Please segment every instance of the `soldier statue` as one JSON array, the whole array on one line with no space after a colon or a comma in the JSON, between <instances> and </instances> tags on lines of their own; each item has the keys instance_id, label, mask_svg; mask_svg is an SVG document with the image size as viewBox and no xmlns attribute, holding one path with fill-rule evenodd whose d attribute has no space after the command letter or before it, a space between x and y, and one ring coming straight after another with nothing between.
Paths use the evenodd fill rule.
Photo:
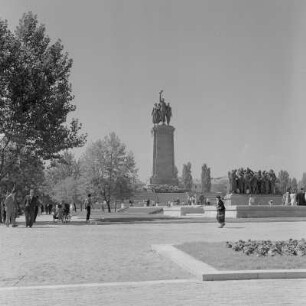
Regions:
<instances>
[{"instance_id":1,"label":"soldier statue","mask_svg":"<svg viewBox=\"0 0 306 306\"><path fill-rule=\"evenodd\" d=\"M151 114L152 116L152 121L154 125L159 124L161 121L164 125L166 121L167 123L169 126L172 115L172 110L169 102L168 104L165 103L165 99L162 97L163 91L162 89L159 93L159 103L155 103Z\"/></svg>"}]
</instances>

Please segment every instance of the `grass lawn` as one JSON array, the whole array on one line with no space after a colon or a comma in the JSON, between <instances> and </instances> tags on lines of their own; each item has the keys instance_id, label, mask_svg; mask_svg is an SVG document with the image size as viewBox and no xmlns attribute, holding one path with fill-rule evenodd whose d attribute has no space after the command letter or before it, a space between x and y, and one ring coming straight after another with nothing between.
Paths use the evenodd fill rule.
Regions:
<instances>
[{"instance_id":1,"label":"grass lawn","mask_svg":"<svg viewBox=\"0 0 306 306\"><path fill-rule=\"evenodd\" d=\"M258 270L281 269L306 269L306 256L288 256L282 255L258 257L254 255L246 255L241 252L236 252L230 248L226 248L225 242L207 243L209 242L189 242L179 245L175 245L175 247L187 253L193 257L210 265L219 270Z\"/></svg>"}]
</instances>

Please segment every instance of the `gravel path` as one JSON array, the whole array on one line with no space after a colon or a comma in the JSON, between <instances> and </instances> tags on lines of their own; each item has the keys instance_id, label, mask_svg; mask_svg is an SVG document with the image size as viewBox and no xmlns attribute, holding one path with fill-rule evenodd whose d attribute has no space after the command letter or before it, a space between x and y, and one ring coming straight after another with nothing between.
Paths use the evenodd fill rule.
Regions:
<instances>
[{"instance_id":1,"label":"gravel path","mask_svg":"<svg viewBox=\"0 0 306 306\"><path fill-rule=\"evenodd\" d=\"M224 282L200 283L194 280L194 276L183 270L171 261L160 256L151 250L151 244L178 244L189 241L222 241L242 239L267 239L276 240L293 238L300 239L306 236L306 222L284 222L228 223L224 229L218 229L216 223L187 222L173 223L109 223L98 225L91 224L86 225L82 219L74 218L71 224L53 224L50 216L42 215L32 229L24 227L24 218L19 219L17 228L10 228L0 225L0 305L19 305L20 301L25 305L51 305L55 303L59 305L80 305L87 300L95 303L104 297L107 305L160 305L168 301L172 305L190 304L199 305L205 296L210 299L202 305L219 305L223 303L237 305L240 289L249 291L250 302L246 303L248 296L241 296L244 305L257 305L257 296L262 296L261 304L266 301L270 304L277 299L288 302L292 298L293 304L298 305L306 297L302 289L305 285L305 280L280 280L268 283L267 290L261 281L247 282L243 281L222 283ZM298 297L294 292L298 283L301 289ZM287 287L287 292L278 289L283 286ZM160 293L156 300L152 300L156 293ZM66 296L57 301L61 294ZM76 287L66 288L74 283ZM249 285L254 285L251 291ZM111 282L117 282L110 286ZM90 297L86 297L89 292Z\"/></svg>"}]
</instances>

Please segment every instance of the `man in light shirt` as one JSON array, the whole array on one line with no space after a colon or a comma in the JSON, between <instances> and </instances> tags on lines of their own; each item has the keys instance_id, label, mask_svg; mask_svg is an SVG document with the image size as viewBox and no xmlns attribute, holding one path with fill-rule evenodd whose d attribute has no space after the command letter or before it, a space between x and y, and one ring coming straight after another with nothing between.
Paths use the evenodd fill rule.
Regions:
<instances>
[{"instance_id":1,"label":"man in light shirt","mask_svg":"<svg viewBox=\"0 0 306 306\"><path fill-rule=\"evenodd\" d=\"M17 212L17 203L15 198L16 192L15 186L14 186L11 192L6 198L4 204L5 204L6 212L6 225L8 228L10 223L11 223L13 228L14 227L17 226L15 221Z\"/></svg>"}]
</instances>

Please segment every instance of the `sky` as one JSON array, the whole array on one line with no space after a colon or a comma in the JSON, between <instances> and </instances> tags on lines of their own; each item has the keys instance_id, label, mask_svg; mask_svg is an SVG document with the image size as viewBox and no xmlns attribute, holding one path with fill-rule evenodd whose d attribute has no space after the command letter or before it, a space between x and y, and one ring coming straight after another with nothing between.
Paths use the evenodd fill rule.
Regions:
<instances>
[{"instance_id":1,"label":"sky","mask_svg":"<svg viewBox=\"0 0 306 306\"><path fill-rule=\"evenodd\" d=\"M78 109L72 114L83 124L83 131L88 133L88 145L114 131L135 157L140 179L146 182L152 174L153 142L151 113L154 103L158 102L160 89L164 90L165 101L170 103L173 113L171 123L175 128L175 162L180 174L184 163L191 162L193 178L200 178L201 166L205 163L209 166L213 177L226 176L229 170L241 167L249 167L254 170L287 170L291 177L301 178L306 169L306 103L306 2L302 0L213 0L86 0L0 0L0 18L7 20L11 29L15 28L23 13L32 11L46 27L46 33L54 40L60 38L65 48L74 62L70 79L75 97L74 102ZM74 151L78 157L85 151L85 147Z\"/></svg>"}]
</instances>

